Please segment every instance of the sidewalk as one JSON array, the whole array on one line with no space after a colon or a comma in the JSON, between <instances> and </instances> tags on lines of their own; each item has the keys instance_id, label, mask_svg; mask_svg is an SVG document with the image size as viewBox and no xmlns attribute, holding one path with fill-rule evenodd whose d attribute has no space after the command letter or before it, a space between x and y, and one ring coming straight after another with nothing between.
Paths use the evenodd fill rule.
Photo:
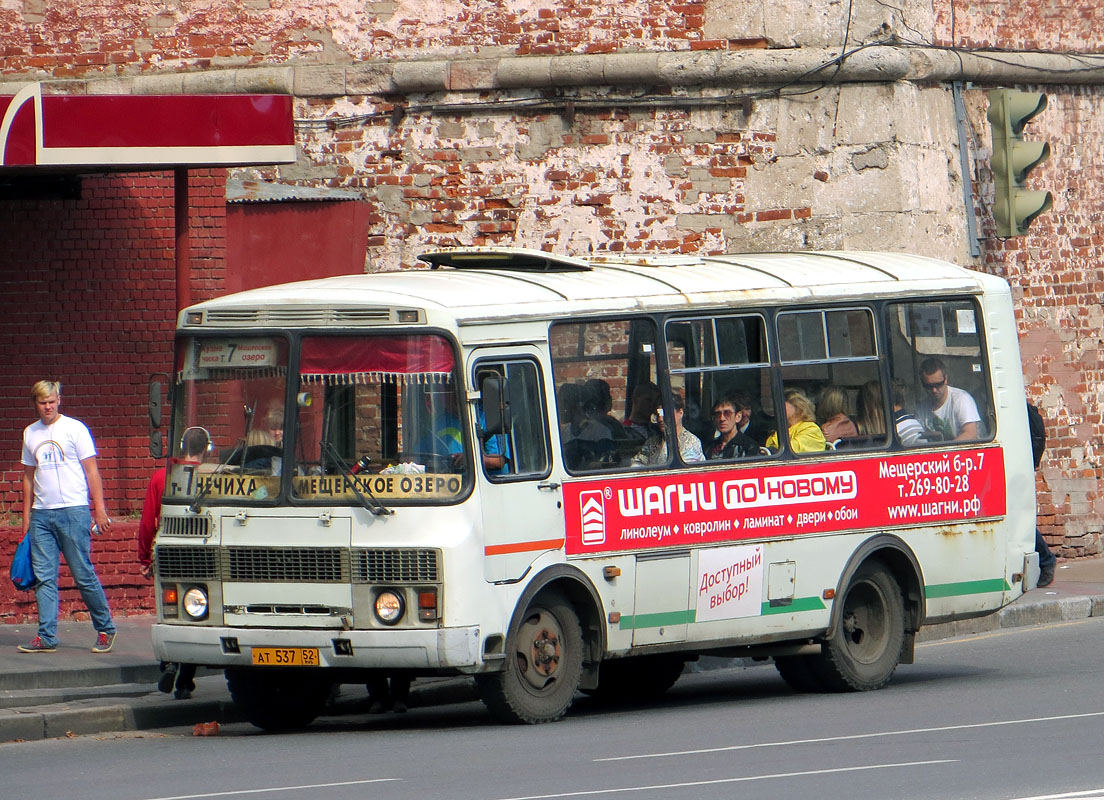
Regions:
<instances>
[{"instance_id":1,"label":"sidewalk","mask_svg":"<svg viewBox=\"0 0 1104 800\"><path fill-rule=\"evenodd\" d=\"M24 654L15 648L36 636L36 624L0 625L0 742L61 737L66 735L188 726L207 721L238 722L242 719L231 702L221 672L198 672L196 692L191 700L178 700L155 689L160 672L152 651L150 632L152 616L116 618L118 634L111 654L93 654L90 649L95 637L91 623L63 621L59 627L59 648L53 654ZM985 618L924 628L917 640L926 641L1005 628L1064 621L1104 615L1104 557L1060 564L1053 585L1028 593L999 613ZM415 681L411 694L410 707L427 706L474 699L469 679L436 679ZM367 705L364 690L349 686L344 704L355 708Z\"/></svg>"}]
</instances>

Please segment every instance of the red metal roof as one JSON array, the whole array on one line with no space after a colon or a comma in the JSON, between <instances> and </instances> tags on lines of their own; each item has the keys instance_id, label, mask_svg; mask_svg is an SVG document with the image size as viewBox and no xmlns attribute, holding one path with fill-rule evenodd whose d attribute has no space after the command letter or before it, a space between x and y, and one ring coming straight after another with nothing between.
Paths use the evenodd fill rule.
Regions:
<instances>
[{"instance_id":1,"label":"red metal roof","mask_svg":"<svg viewBox=\"0 0 1104 800\"><path fill-rule=\"evenodd\" d=\"M12 96L0 96L0 171L34 168L129 169L147 167L294 163L296 156L292 119L292 97L284 95L45 95L40 84L31 84Z\"/></svg>"}]
</instances>

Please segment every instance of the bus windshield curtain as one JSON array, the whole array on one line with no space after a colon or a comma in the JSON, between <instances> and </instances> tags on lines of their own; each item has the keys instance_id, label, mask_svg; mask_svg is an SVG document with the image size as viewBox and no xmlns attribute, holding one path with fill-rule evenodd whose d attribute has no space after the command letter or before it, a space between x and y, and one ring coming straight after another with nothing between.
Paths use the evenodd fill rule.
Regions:
<instances>
[{"instance_id":1,"label":"bus windshield curtain","mask_svg":"<svg viewBox=\"0 0 1104 800\"><path fill-rule=\"evenodd\" d=\"M328 385L379 382L422 383L446 382L450 380L454 363L453 354L446 340L436 336L389 336L385 337L311 337L303 339L300 363L300 375L303 383L323 383Z\"/></svg>"}]
</instances>

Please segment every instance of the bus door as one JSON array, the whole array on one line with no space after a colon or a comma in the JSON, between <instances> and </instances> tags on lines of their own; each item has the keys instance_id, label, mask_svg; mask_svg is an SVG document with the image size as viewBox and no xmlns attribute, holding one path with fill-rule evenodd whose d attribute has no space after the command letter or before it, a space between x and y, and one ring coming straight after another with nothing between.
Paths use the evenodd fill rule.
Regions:
<instances>
[{"instance_id":1,"label":"bus door","mask_svg":"<svg viewBox=\"0 0 1104 800\"><path fill-rule=\"evenodd\" d=\"M491 583L520 579L540 552L563 549L564 529L559 482L549 480L551 462L543 375L536 348L514 347L507 352L499 348L477 350L470 361L472 384L478 394L470 406L478 452L476 469L483 524L485 579ZM492 434L486 434L482 389L487 377L496 378L505 415L503 431Z\"/></svg>"},{"instance_id":2,"label":"bus door","mask_svg":"<svg viewBox=\"0 0 1104 800\"><path fill-rule=\"evenodd\" d=\"M690 550L674 551L641 554L637 556L635 604L633 619L633 646L686 640L690 611Z\"/></svg>"}]
</instances>

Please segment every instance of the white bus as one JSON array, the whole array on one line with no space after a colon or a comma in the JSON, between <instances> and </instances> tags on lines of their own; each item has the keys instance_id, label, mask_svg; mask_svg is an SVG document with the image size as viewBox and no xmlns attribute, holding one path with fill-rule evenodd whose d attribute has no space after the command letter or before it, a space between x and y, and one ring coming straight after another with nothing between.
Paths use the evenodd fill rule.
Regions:
<instances>
[{"instance_id":1,"label":"white bus","mask_svg":"<svg viewBox=\"0 0 1104 800\"><path fill-rule=\"evenodd\" d=\"M708 256L605 256L582 259L512 248L468 248L425 253L430 269L356 275L258 289L199 303L180 312L171 396L171 457L155 554L158 617L152 636L159 659L224 668L232 696L252 723L270 730L306 725L322 711L334 685L388 676L471 676L491 713L504 720L537 724L562 717L578 690L606 698L642 697L669 689L688 662L704 654L773 659L783 679L800 691L868 690L884 686L899 663L910 663L921 626L991 614L1035 584L1034 483L1013 306L1007 283L938 260L892 253L822 252Z\"/></svg>"}]
</instances>

